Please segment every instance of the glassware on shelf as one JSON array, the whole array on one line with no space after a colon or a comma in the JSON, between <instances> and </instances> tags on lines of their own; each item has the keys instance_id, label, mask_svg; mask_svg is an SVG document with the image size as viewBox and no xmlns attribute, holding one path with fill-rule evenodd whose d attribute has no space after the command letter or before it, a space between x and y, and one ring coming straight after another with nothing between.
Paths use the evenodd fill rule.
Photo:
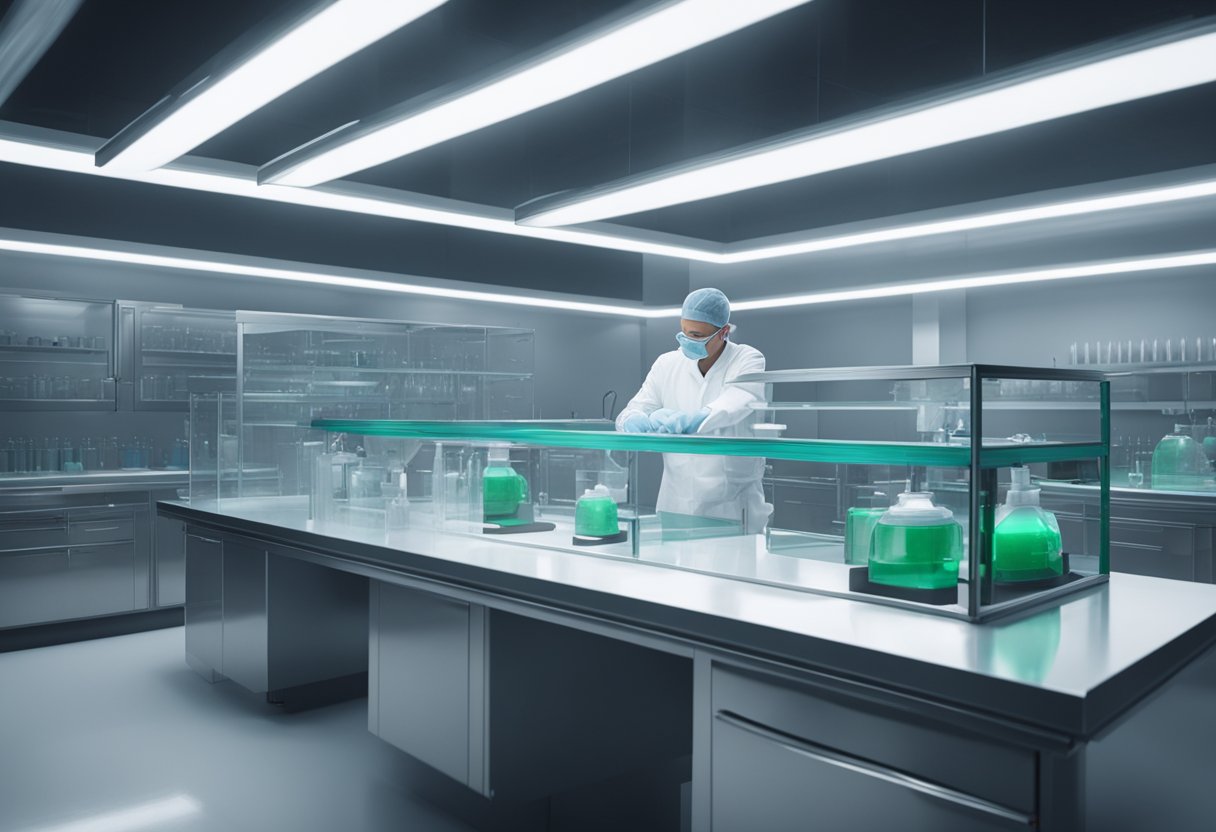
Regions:
<instances>
[{"instance_id":1,"label":"glassware on shelf","mask_svg":"<svg viewBox=\"0 0 1216 832\"><path fill-rule=\"evenodd\" d=\"M1133 470L1129 471L1128 476L1128 485L1132 488L1139 488L1143 487L1144 477L1141 460L1136 459L1133 466Z\"/></svg>"},{"instance_id":2,"label":"glassware on shelf","mask_svg":"<svg viewBox=\"0 0 1216 832\"><path fill-rule=\"evenodd\" d=\"M1162 438L1153 451L1151 473L1151 488L1158 490L1203 490L1212 486L1212 468L1202 446L1189 433L1189 425L1177 424L1172 433Z\"/></svg>"}]
</instances>

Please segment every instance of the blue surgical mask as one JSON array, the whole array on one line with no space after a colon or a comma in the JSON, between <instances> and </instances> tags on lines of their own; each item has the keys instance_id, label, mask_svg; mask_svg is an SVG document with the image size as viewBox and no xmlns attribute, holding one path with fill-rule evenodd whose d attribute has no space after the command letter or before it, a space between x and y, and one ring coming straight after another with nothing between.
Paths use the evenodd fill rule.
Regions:
<instances>
[{"instance_id":1,"label":"blue surgical mask","mask_svg":"<svg viewBox=\"0 0 1216 832\"><path fill-rule=\"evenodd\" d=\"M690 337L681 332L676 333L676 339L683 354L691 360L700 360L708 357L707 342L714 337L718 331L700 339Z\"/></svg>"}]
</instances>

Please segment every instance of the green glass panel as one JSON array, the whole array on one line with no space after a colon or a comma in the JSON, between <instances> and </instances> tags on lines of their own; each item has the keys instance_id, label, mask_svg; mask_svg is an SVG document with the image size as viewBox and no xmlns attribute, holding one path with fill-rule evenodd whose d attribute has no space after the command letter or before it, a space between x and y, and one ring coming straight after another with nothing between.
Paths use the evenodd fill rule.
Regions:
<instances>
[{"instance_id":1,"label":"green glass panel","mask_svg":"<svg viewBox=\"0 0 1216 832\"><path fill-rule=\"evenodd\" d=\"M984 468L995 468L1044 462L1063 461L1102 457L1107 456L1106 446L1101 443L1062 443L1043 445L1030 444L1010 447L982 448L980 455L980 465Z\"/></svg>"},{"instance_id":2,"label":"green glass panel","mask_svg":"<svg viewBox=\"0 0 1216 832\"><path fill-rule=\"evenodd\" d=\"M522 422L511 423L320 419L312 422L312 427L328 431L380 436L449 441L500 441L545 446L609 450L723 455L856 464L897 464L960 467L970 464L970 448L932 443L868 442L797 439L745 438L711 436L619 433L613 430L563 430Z\"/></svg>"}]
</instances>

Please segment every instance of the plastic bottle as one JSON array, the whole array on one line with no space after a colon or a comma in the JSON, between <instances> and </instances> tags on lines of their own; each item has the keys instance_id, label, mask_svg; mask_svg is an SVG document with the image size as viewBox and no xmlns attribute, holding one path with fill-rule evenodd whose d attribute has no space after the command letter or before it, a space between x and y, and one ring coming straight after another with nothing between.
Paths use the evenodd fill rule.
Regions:
<instances>
[{"instance_id":1,"label":"plastic bottle","mask_svg":"<svg viewBox=\"0 0 1216 832\"><path fill-rule=\"evenodd\" d=\"M873 530L868 564L871 583L918 589L937 589L955 587L958 580L958 566L962 556L962 529L949 509L933 504L931 492L904 492L898 495L898 502L883 513Z\"/></svg>"},{"instance_id":2,"label":"plastic bottle","mask_svg":"<svg viewBox=\"0 0 1216 832\"><path fill-rule=\"evenodd\" d=\"M483 473L482 484L484 518L489 519L514 517L522 503L528 500L528 485L526 479L512 468L509 461L509 445L492 445L489 450L488 464Z\"/></svg>"},{"instance_id":3,"label":"plastic bottle","mask_svg":"<svg viewBox=\"0 0 1216 832\"><path fill-rule=\"evenodd\" d=\"M613 499L607 485L598 484L592 489L587 489L577 501L575 515L575 535L588 537L610 537L619 533L617 505Z\"/></svg>"},{"instance_id":4,"label":"plastic bottle","mask_svg":"<svg viewBox=\"0 0 1216 832\"><path fill-rule=\"evenodd\" d=\"M994 578L997 582L1008 583L1049 579L1063 575L1062 547L1060 530L1055 515L1040 507L1040 489L1031 487L1029 468L1016 467L1011 470L1012 481L1004 504L997 509L993 538Z\"/></svg>"}]
</instances>

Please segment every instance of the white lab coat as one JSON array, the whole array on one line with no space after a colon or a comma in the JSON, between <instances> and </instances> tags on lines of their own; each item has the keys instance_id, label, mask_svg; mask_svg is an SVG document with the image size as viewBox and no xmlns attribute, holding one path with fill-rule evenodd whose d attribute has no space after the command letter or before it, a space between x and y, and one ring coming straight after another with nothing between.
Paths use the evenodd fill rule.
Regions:
<instances>
[{"instance_id":1,"label":"white lab coat","mask_svg":"<svg viewBox=\"0 0 1216 832\"><path fill-rule=\"evenodd\" d=\"M678 349L658 356L637 394L631 399L615 421L618 431L630 413L647 415L660 408L697 412L706 406L711 411L696 433L719 436L752 437L751 427L759 417L748 405L763 400L763 384L725 384L742 374L765 370L765 358L756 348L727 341L723 353L703 377L695 360L688 359ZM746 510L748 533L762 532L773 507L765 502L762 484L765 458L665 453L663 476L656 507L659 511L738 520Z\"/></svg>"}]
</instances>

